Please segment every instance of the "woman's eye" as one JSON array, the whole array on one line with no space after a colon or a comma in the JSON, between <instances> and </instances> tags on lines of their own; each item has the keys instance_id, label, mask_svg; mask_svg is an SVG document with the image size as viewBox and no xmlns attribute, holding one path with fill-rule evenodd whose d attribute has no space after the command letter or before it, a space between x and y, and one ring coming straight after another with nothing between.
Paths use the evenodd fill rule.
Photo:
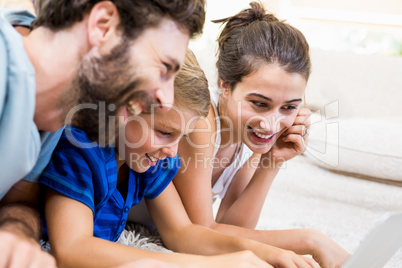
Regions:
<instances>
[{"instance_id":1,"label":"woman's eye","mask_svg":"<svg viewBox=\"0 0 402 268\"><path fill-rule=\"evenodd\" d=\"M289 105L282 107L287 110L293 110L297 109L297 106Z\"/></svg>"},{"instance_id":2,"label":"woman's eye","mask_svg":"<svg viewBox=\"0 0 402 268\"><path fill-rule=\"evenodd\" d=\"M251 101L252 104L253 102L253 105L257 106L259 108L268 107L266 103L262 102L255 101Z\"/></svg>"}]
</instances>

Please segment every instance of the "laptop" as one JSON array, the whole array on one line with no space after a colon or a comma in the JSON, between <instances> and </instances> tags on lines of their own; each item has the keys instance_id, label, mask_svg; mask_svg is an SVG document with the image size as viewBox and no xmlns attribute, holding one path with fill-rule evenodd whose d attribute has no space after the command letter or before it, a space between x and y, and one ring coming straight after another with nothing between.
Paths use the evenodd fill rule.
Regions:
<instances>
[{"instance_id":1,"label":"laptop","mask_svg":"<svg viewBox=\"0 0 402 268\"><path fill-rule=\"evenodd\" d=\"M392 257L398 249L402 247L402 212L393 215L387 214L385 215L381 223L375 227L352 256L348 260L341 268L382 268ZM399 266L402 267L402 262Z\"/></svg>"}]
</instances>

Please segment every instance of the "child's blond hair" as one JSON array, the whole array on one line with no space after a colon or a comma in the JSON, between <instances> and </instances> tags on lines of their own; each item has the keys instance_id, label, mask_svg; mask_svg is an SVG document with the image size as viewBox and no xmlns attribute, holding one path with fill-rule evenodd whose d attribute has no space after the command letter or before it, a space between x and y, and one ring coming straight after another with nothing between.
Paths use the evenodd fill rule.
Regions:
<instances>
[{"instance_id":1,"label":"child's blond hair","mask_svg":"<svg viewBox=\"0 0 402 268\"><path fill-rule=\"evenodd\" d=\"M201 116L206 117L208 113L210 105L210 94L208 88L208 83L207 79L196 58L193 52L189 49L187 49L185 60L181 70L176 77L174 83L174 105L179 108L189 109L196 112Z\"/></svg>"}]
</instances>

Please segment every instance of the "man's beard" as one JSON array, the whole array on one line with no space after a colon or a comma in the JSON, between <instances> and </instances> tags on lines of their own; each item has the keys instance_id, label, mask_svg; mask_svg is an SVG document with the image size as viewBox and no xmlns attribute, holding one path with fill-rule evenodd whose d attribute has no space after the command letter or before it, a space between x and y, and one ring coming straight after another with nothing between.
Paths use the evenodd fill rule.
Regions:
<instances>
[{"instance_id":1,"label":"man's beard","mask_svg":"<svg viewBox=\"0 0 402 268\"><path fill-rule=\"evenodd\" d=\"M82 60L78 68L77 75L73 83L71 95L63 101L66 108L65 124L71 124L85 131L89 139L96 142L101 146L113 144L118 130L118 120L116 120L116 114L122 106L126 105L130 99L138 99L146 108L154 102L150 92L138 90L138 88L141 84L141 79L135 76L130 59L130 43L126 40L114 48L109 55L99 57L89 56L85 56Z\"/></svg>"}]
</instances>

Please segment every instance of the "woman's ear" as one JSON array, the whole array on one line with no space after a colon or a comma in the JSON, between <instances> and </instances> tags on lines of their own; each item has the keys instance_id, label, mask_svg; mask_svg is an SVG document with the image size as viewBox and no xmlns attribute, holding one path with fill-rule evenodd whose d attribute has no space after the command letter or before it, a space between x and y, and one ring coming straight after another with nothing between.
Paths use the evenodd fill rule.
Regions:
<instances>
[{"instance_id":1,"label":"woman's ear","mask_svg":"<svg viewBox=\"0 0 402 268\"><path fill-rule=\"evenodd\" d=\"M227 83L222 80L220 80L220 87L222 91L222 95L226 100L228 97L230 92L230 88L228 83Z\"/></svg>"}]
</instances>

